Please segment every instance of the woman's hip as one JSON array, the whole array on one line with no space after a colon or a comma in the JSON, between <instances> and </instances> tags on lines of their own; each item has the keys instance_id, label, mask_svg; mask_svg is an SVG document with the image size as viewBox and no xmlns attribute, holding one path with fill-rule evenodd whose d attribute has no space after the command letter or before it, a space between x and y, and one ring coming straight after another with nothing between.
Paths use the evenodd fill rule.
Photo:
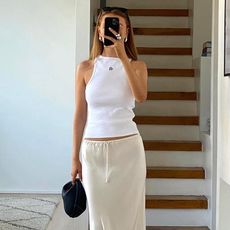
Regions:
<instances>
[{"instance_id":1,"label":"woman's hip","mask_svg":"<svg viewBox=\"0 0 230 230\"><path fill-rule=\"evenodd\" d=\"M119 173L120 176L135 173L135 172L139 173L139 176L146 176L146 159L144 147L142 139L140 134L124 138L106 141L84 140L82 143L82 160L84 171L92 172L93 173L106 174L106 180L109 174L114 174Z\"/></svg>"}]
</instances>

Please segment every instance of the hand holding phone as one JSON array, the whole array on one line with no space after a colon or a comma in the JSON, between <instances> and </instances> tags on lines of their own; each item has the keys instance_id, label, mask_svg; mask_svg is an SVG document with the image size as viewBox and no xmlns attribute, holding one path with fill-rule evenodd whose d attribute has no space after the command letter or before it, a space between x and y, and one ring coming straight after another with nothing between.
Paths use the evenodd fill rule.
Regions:
<instances>
[{"instance_id":1,"label":"hand holding phone","mask_svg":"<svg viewBox=\"0 0 230 230\"><path fill-rule=\"evenodd\" d=\"M113 29L118 33L119 33L119 18L117 17L106 17L105 20L104 34L106 35L114 38L117 39L115 35L109 30L109 27ZM104 44L105 46L109 46L114 44L111 40L104 38Z\"/></svg>"}]
</instances>

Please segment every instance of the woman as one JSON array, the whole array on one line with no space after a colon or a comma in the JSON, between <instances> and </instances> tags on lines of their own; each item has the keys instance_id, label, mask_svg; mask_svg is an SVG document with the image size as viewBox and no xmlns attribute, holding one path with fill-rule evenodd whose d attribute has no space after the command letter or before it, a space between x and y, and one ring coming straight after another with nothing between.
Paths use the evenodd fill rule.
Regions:
<instances>
[{"instance_id":1,"label":"woman","mask_svg":"<svg viewBox=\"0 0 230 230\"><path fill-rule=\"evenodd\" d=\"M90 230L146 230L145 217L145 190L146 164L145 153L142 138L137 128L136 123L132 120L135 115L132 110L135 106L135 100L142 103L147 97L147 80L148 76L146 64L142 61L138 61L133 32L129 17L126 9L118 7L104 7L98 16L93 45L91 52L90 59L82 62L77 66L76 75L76 109L74 118L73 137L72 170L71 173L73 184L78 173L83 183L86 192L89 211L90 226ZM119 34L110 28L111 32L116 35L117 39L104 35L104 23L106 17L118 17L120 25ZM105 37L114 43L110 46L105 46L104 41ZM82 148L82 161L79 160L80 145Z\"/></svg>"}]
</instances>

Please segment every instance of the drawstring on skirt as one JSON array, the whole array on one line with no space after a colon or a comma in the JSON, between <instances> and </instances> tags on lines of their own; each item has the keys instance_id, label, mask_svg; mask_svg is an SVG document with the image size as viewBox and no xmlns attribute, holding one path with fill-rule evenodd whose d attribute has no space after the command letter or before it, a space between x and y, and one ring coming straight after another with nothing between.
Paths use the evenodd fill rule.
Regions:
<instances>
[{"instance_id":1,"label":"drawstring on skirt","mask_svg":"<svg viewBox=\"0 0 230 230\"><path fill-rule=\"evenodd\" d=\"M109 145L108 147L109 143L107 142L103 142L104 146L105 149L106 147L105 156L106 154L106 158L105 173L105 182L108 183L108 177L109 163L109 158L108 160L109 156L109 150L108 152Z\"/></svg>"}]
</instances>

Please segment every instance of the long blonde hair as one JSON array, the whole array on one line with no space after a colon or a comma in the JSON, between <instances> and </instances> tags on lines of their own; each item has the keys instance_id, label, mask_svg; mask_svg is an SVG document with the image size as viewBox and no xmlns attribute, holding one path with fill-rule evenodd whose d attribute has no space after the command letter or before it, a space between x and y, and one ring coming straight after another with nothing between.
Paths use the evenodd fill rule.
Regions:
<instances>
[{"instance_id":1,"label":"long blonde hair","mask_svg":"<svg viewBox=\"0 0 230 230\"><path fill-rule=\"evenodd\" d=\"M129 18L128 13L126 14L116 9L114 9L110 11L103 11L101 10L97 18L97 20L95 28L93 41L92 48L91 48L89 60L94 60L98 55L102 54L103 50L103 42L99 40L98 26L99 27L101 23L102 16L109 13L113 13L122 17L126 20L127 29L128 27L129 29L129 34L128 32L127 42L123 43L125 44L125 49L127 56L133 60L137 60L137 55L138 55L134 40L134 35L132 26Z\"/></svg>"}]
</instances>

